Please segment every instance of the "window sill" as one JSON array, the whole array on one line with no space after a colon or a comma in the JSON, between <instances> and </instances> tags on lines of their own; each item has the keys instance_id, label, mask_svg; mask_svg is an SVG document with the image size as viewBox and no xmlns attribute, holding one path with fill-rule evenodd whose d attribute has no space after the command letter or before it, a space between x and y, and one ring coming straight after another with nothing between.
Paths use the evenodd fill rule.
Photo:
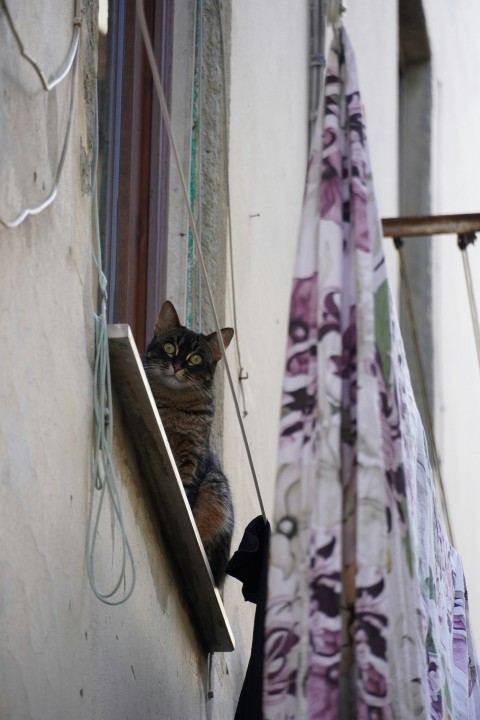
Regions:
<instances>
[{"instance_id":1,"label":"window sill","mask_svg":"<svg viewBox=\"0 0 480 720\"><path fill-rule=\"evenodd\" d=\"M174 556L200 636L207 650L227 652L234 650L234 639L219 592L214 584L210 569L154 400L129 325L123 324L108 325L109 349L112 379L121 399L127 423L131 432L141 469L150 486L163 531Z\"/></svg>"}]
</instances>

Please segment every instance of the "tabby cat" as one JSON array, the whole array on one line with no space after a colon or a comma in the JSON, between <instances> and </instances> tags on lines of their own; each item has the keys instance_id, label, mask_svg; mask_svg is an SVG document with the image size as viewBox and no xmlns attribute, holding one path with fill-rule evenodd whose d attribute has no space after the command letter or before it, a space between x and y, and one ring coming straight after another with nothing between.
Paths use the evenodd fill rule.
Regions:
<instances>
[{"instance_id":1,"label":"tabby cat","mask_svg":"<svg viewBox=\"0 0 480 720\"><path fill-rule=\"evenodd\" d=\"M222 355L216 332L207 336L195 332L181 325L176 311L171 302L167 301L162 305L154 330L154 336L146 350L145 371L176 462L177 466L210 566L215 583L219 586L223 581L229 556L234 520L232 498L228 481L223 473L216 455L210 447L209 440L215 410L214 381L215 368ZM223 328L221 332L225 348L229 345L234 333L232 328Z\"/></svg>"}]
</instances>

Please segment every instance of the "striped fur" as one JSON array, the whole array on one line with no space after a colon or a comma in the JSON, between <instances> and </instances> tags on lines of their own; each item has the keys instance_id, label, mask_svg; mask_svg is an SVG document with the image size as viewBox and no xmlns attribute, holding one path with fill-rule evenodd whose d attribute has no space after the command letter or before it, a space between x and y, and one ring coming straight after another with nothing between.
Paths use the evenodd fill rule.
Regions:
<instances>
[{"instance_id":1,"label":"striped fur","mask_svg":"<svg viewBox=\"0 0 480 720\"><path fill-rule=\"evenodd\" d=\"M153 339L147 347L145 369L179 472L216 584L220 585L224 581L225 569L229 556L234 520L232 497L228 481L223 473L217 457L208 444L215 410L214 381L215 367L222 354L215 333L205 336L181 326L175 308L168 300L161 308L155 327ZM231 327L221 330L225 348L230 343L233 333Z\"/></svg>"}]
</instances>

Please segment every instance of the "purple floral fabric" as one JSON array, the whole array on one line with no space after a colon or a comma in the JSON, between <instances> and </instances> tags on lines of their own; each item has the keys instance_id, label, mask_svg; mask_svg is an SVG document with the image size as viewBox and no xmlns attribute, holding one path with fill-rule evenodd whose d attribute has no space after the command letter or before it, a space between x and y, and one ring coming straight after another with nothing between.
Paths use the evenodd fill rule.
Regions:
<instances>
[{"instance_id":1,"label":"purple floral fabric","mask_svg":"<svg viewBox=\"0 0 480 720\"><path fill-rule=\"evenodd\" d=\"M439 514L423 430L413 396L402 343L388 287L379 220L374 195L363 112L352 50L344 28L336 33L329 57L323 118L319 119L310 154L292 295L284 384L265 629L264 720L358 718L372 720L423 718L480 718L477 671L470 639L465 587L460 560L449 543Z\"/></svg>"}]
</instances>

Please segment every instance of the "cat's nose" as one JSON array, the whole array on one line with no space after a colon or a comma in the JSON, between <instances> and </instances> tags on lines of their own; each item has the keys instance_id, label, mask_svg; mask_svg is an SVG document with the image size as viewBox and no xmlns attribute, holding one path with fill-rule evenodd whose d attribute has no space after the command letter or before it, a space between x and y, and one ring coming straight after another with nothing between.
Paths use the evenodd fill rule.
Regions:
<instances>
[{"instance_id":1,"label":"cat's nose","mask_svg":"<svg viewBox=\"0 0 480 720\"><path fill-rule=\"evenodd\" d=\"M173 368L175 373L182 369L182 365L179 363L173 363Z\"/></svg>"}]
</instances>

